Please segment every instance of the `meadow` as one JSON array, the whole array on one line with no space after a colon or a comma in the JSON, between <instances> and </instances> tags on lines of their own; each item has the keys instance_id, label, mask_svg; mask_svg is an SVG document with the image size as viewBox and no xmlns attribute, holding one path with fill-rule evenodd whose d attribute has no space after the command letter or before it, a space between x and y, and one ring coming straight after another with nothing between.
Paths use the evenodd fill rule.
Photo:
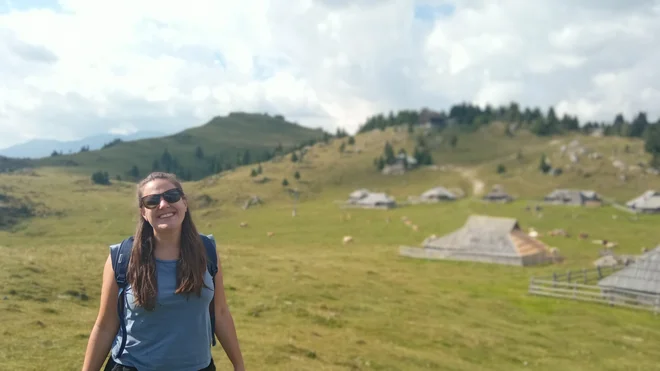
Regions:
<instances>
[{"instance_id":1,"label":"meadow","mask_svg":"<svg viewBox=\"0 0 660 371\"><path fill-rule=\"evenodd\" d=\"M404 176L386 177L374 171L372 161L387 139L397 147L412 147L414 139L390 130L356 136L358 152L339 153L340 140L313 148L300 163L286 159L262 164L267 183L253 182L249 166L184 185L193 201L192 214L201 231L215 235L224 270L225 286L248 370L652 370L660 360L660 317L650 313L581 302L531 296L526 293L530 278L577 268L591 268L600 248L590 240L602 238L618 242L617 253L638 254L642 247L653 248L660 242L659 216L633 215L610 206L583 208L544 205L541 215L524 209L537 203L546 191L564 184L581 184L582 175L569 173L559 177L537 174L538 154L548 152L558 163L558 142L529 138L502 139L489 133L477 133L454 148L438 147L434 153L439 168L418 169ZM133 182L114 182L110 186L93 185L87 176L67 173L65 169L42 169L25 173L0 175L0 181L7 193L35 202L38 216L0 232L0 366L13 370L75 370L81 368L86 342L97 312L102 269L110 245L133 233L136 214ZM548 245L558 247L566 261L543 267L514 267L465 262L415 260L398 256L399 245L416 245L431 234L442 235L460 227L471 214L517 217L523 230L532 227L542 233L559 227L567 230L572 237L540 237ZM401 207L390 210L341 209L336 203L358 187L387 191L401 200L436 185L462 188L468 197L455 202ZM586 183L621 203L658 184L658 179L634 174L627 183L616 182L617 174L602 161ZM476 179L486 188L499 183L521 198L510 204L486 204L473 193ZM630 161L639 155L636 142L600 141L587 137L579 139L604 152L628 144ZM280 181L286 177L301 193L296 216L292 216L293 199ZM219 370L232 369L219 345L212 350ZM251 195L259 195L265 203L245 210L239 206ZM508 175L495 173L495 165L506 161ZM420 227L416 232L400 220L405 216ZM349 245L341 242L346 234L355 238ZM589 233L589 240L578 240L577 233ZM300 171L300 181L293 180L293 171ZM512 157L522 150L525 161Z\"/></svg>"}]
</instances>

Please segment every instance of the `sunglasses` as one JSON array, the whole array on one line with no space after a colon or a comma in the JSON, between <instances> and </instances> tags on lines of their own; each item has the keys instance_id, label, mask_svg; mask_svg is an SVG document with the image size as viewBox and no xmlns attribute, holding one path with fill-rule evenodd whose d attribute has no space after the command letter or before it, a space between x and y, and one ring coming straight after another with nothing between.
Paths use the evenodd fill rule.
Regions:
<instances>
[{"instance_id":1,"label":"sunglasses","mask_svg":"<svg viewBox=\"0 0 660 371\"><path fill-rule=\"evenodd\" d=\"M182 199L183 192L176 188L167 191L163 193L157 194L148 195L141 198L141 203L145 208L150 209L155 209L160 203L162 197L167 203L172 204L177 202Z\"/></svg>"}]
</instances>

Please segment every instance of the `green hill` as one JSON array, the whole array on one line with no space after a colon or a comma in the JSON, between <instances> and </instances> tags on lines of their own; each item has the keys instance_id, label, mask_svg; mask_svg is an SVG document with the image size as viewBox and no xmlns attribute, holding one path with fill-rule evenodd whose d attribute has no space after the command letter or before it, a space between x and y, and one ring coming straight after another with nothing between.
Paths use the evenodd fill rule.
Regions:
<instances>
[{"instance_id":1,"label":"green hill","mask_svg":"<svg viewBox=\"0 0 660 371\"><path fill-rule=\"evenodd\" d=\"M122 178L135 179L145 175L153 170L161 170L175 173L185 180L199 179L226 169L270 159L279 151L284 152L322 139L329 135L318 129L311 129L286 121L283 117L260 114L232 113L225 117L216 117L202 126L191 128L170 136L125 142L117 141L106 144L103 149L92 151L84 151L70 155L60 154L32 161L22 159L20 164L37 168L42 167L67 167L71 172L90 175L94 172L107 172L111 179Z\"/></svg>"}]
</instances>

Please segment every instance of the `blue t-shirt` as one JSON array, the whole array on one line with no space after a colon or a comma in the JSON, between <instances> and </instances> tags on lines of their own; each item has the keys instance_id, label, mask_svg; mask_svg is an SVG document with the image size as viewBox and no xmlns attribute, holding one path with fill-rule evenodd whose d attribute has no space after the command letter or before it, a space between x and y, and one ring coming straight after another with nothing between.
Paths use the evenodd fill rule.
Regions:
<instances>
[{"instance_id":1,"label":"blue t-shirt","mask_svg":"<svg viewBox=\"0 0 660 371\"><path fill-rule=\"evenodd\" d=\"M195 293L185 294L175 294L177 261L156 259L157 288L158 288L157 302L154 310L150 312L141 307L135 307L133 292L130 284L126 285L125 316L127 339L124 351L114 362L127 366L134 367L141 371L164 371L168 370L185 371L197 371L208 366L211 361L212 332L210 323L209 306L214 294L212 276L205 270L204 282L207 287L203 287L199 298ZM113 357L121 345L122 333L120 329L113 343L112 351Z\"/></svg>"}]
</instances>

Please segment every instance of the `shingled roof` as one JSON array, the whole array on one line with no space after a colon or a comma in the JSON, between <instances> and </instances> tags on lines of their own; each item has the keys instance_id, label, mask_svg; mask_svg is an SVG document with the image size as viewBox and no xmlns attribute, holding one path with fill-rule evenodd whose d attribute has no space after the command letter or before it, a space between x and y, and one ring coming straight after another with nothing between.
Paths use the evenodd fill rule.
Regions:
<instances>
[{"instance_id":1,"label":"shingled roof","mask_svg":"<svg viewBox=\"0 0 660 371\"><path fill-rule=\"evenodd\" d=\"M611 289L627 290L651 294L660 294L660 245L654 249L649 251L640 257L633 263L626 267L600 280L598 286Z\"/></svg>"},{"instance_id":2,"label":"shingled roof","mask_svg":"<svg viewBox=\"0 0 660 371\"><path fill-rule=\"evenodd\" d=\"M626 206L634 210L644 211L649 212L656 212L660 211L660 192L653 190L648 190L641 195L626 203Z\"/></svg>"},{"instance_id":3,"label":"shingled roof","mask_svg":"<svg viewBox=\"0 0 660 371\"><path fill-rule=\"evenodd\" d=\"M391 205L395 203L394 199L383 192L373 192L366 195L366 196L357 201L357 204L366 205Z\"/></svg>"},{"instance_id":4,"label":"shingled roof","mask_svg":"<svg viewBox=\"0 0 660 371\"><path fill-rule=\"evenodd\" d=\"M361 188L354 191L349 194L349 199L356 200L366 197L369 193L369 190L365 188Z\"/></svg>"},{"instance_id":5,"label":"shingled roof","mask_svg":"<svg viewBox=\"0 0 660 371\"><path fill-rule=\"evenodd\" d=\"M437 238L431 238L424 241L423 245L425 249L442 251L448 259L486 261L494 263L522 265L540 264L552 260L552 256L548 247L540 241L529 236L521 230L517 219L477 215L472 215L467 221L463 227L447 235Z\"/></svg>"},{"instance_id":6,"label":"shingled roof","mask_svg":"<svg viewBox=\"0 0 660 371\"><path fill-rule=\"evenodd\" d=\"M502 189L498 187L494 187L490 192L483 196L483 200L489 201L508 202L512 201L513 199L511 196Z\"/></svg>"},{"instance_id":7,"label":"shingled roof","mask_svg":"<svg viewBox=\"0 0 660 371\"><path fill-rule=\"evenodd\" d=\"M456 199L456 195L455 195L444 187L436 187L428 190L421 194L421 198L425 200L431 200L435 199L437 200L441 199L454 200Z\"/></svg>"},{"instance_id":8,"label":"shingled roof","mask_svg":"<svg viewBox=\"0 0 660 371\"><path fill-rule=\"evenodd\" d=\"M393 208L397 206L396 201L394 198L383 192L372 192L365 189L357 189L349 195L349 199L345 203L346 206L350 205L354 207L381 208Z\"/></svg>"},{"instance_id":9,"label":"shingled roof","mask_svg":"<svg viewBox=\"0 0 660 371\"><path fill-rule=\"evenodd\" d=\"M552 192L544 197L544 200L547 202L566 204L581 205L587 202L591 202L593 201L600 202L600 197L595 191L589 190L563 189L557 189Z\"/></svg>"}]
</instances>

